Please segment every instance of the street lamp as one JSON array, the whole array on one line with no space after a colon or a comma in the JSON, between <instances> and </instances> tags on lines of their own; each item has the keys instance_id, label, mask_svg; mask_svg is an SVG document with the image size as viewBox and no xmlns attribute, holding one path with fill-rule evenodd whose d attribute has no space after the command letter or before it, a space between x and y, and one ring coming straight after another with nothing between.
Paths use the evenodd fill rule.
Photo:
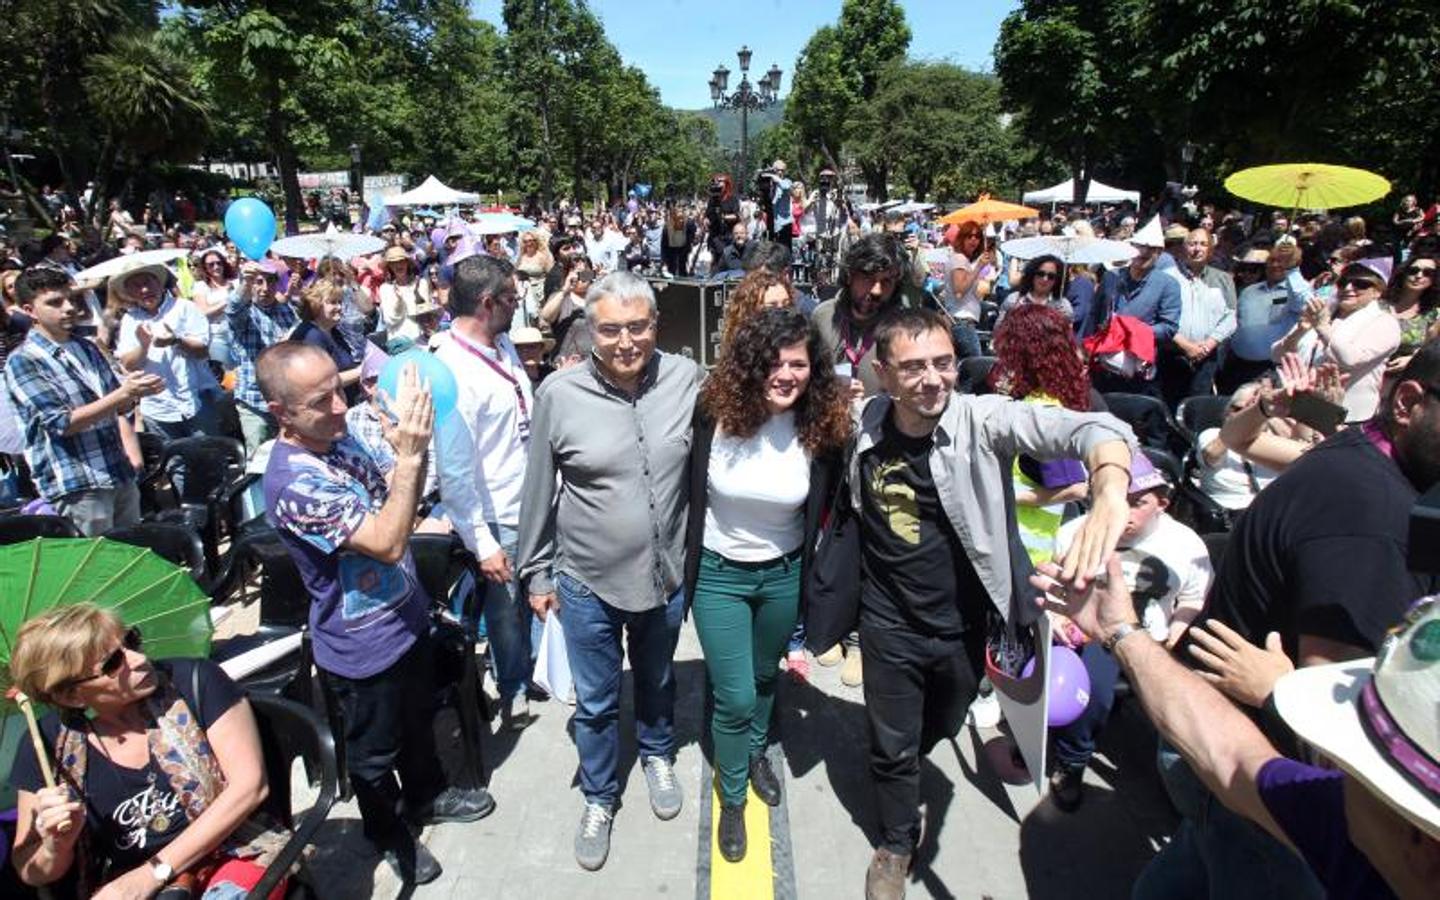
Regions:
<instances>
[{"instance_id":1,"label":"street lamp","mask_svg":"<svg viewBox=\"0 0 1440 900\"><path fill-rule=\"evenodd\" d=\"M709 83L712 102L716 109L738 109L741 114L741 140L738 177L742 184L748 175L748 113L766 108L778 101L782 73L778 66L773 64L766 74L754 85L747 77L753 53L746 45L736 52L742 80L733 93L728 93L728 79L730 72L723 64L717 66Z\"/></svg>"},{"instance_id":2,"label":"street lamp","mask_svg":"<svg viewBox=\"0 0 1440 900\"><path fill-rule=\"evenodd\" d=\"M1180 151L1182 166L1181 183L1183 188L1188 179L1188 171L1190 166L1194 160L1197 148L1193 143L1187 141L1181 145Z\"/></svg>"}]
</instances>

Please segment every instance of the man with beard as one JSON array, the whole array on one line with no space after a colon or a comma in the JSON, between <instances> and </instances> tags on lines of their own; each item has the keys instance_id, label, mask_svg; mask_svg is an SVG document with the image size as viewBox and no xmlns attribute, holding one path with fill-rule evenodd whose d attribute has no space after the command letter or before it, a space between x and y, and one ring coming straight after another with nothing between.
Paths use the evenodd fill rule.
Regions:
<instances>
[{"instance_id":1,"label":"man with beard","mask_svg":"<svg viewBox=\"0 0 1440 900\"><path fill-rule=\"evenodd\" d=\"M1295 667L1310 667L1375 655L1389 630L1416 598L1436 591L1436 577L1407 570L1410 515L1418 496L1440 482L1440 340L1430 340L1390 384L1376 416L1361 426L1345 429L1307 452L1257 497L1239 520L1216 571L1216 579L1197 627L1213 618L1253 645L1265 646L1272 632ZM1321 897L1320 884L1292 852L1264 830L1223 807L1164 740L1159 752L1162 780L1185 820L1176 838L1144 871L1133 895L1142 898L1174 897L1180 885L1211 897ZM1302 383L1260 393L1262 413L1290 417L1293 397L1309 387ZM1267 707L1256 716L1271 742L1283 750L1298 750L1291 731ZM1188 654L1203 655L1201 642L1187 636Z\"/></svg>"},{"instance_id":2,"label":"man with beard","mask_svg":"<svg viewBox=\"0 0 1440 900\"><path fill-rule=\"evenodd\" d=\"M902 293L910 282L908 257L900 241L894 235L873 233L857 240L846 253L840 275L841 290L838 296L818 305L811 319L840 376L850 381L853 397L860 398L872 396L881 389L881 379L874 367L875 353L874 326L884 312L907 304Z\"/></svg>"},{"instance_id":3,"label":"man with beard","mask_svg":"<svg viewBox=\"0 0 1440 900\"><path fill-rule=\"evenodd\" d=\"M1082 459L1090 474L1091 510L1061 560L1062 569L1084 581L1116 547L1130 517L1127 499L1134 435L1110 414L1077 413L1061 407L1021 402L999 395L956 395L956 358L948 321L934 310L895 309L873 329L874 369L884 392L865 403L855 443L847 455L845 498L858 517L862 552L859 626L865 657L864 692L869 735L871 776L876 788L880 839L866 875L866 897L873 900L901 899L918 837L921 758L940 742L956 734L978 689L989 623L999 617L1013 622L1017 602L1029 602L1029 560L1022 548L1009 481L1017 453L1040 459Z\"/></svg>"},{"instance_id":4,"label":"man with beard","mask_svg":"<svg viewBox=\"0 0 1440 900\"><path fill-rule=\"evenodd\" d=\"M534 399L529 378L509 334L519 296L510 262L493 256L472 256L456 264L448 305L454 320L434 353L455 374L458 391L455 412L439 431L440 486L447 512L487 582L484 593L484 612L496 673L503 727L515 731L530 723L526 689L531 675L530 614L515 577L521 493Z\"/></svg>"}]
</instances>

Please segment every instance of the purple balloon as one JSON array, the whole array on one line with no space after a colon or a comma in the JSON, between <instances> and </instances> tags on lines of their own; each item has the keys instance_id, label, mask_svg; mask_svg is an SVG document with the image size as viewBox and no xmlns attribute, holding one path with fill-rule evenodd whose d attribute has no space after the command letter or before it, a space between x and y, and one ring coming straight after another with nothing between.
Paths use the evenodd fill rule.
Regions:
<instances>
[{"instance_id":1,"label":"purple balloon","mask_svg":"<svg viewBox=\"0 0 1440 900\"><path fill-rule=\"evenodd\" d=\"M1050 662L1049 701L1047 713L1047 722L1050 727L1057 728L1067 726L1079 718L1088 705L1090 697L1090 679L1083 662L1076 652L1062 645L1056 645L1051 648ZM1028 677L1034 670L1035 661L1034 657L1025 664L1021 674L1022 678Z\"/></svg>"}]
</instances>

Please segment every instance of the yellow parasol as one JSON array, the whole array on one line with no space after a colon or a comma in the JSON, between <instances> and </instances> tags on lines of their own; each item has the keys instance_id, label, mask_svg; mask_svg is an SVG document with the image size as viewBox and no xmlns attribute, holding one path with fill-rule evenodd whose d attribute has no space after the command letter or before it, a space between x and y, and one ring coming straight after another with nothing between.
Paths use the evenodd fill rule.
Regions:
<instances>
[{"instance_id":1,"label":"yellow parasol","mask_svg":"<svg viewBox=\"0 0 1440 900\"><path fill-rule=\"evenodd\" d=\"M949 213L938 220L942 224L957 224L967 221L974 221L984 225L994 222L1019 220L1038 216L1038 210L1021 205L991 199L988 194L981 194L976 202Z\"/></svg>"},{"instance_id":2,"label":"yellow parasol","mask_svg":"<svg viewBox=\"0 0 1440 900\"><path fill-rule=\"evenodd\" d=\"M1254 167L1231 174L1224 182L1226 189L1238 197L1265 205L1295 210L1304 209L1333 209L1361 205L1384 197L1391 189L1391 183L1382 176L1362 169L1319 163L1292 163Z\"/></svg>"}]
</instances>

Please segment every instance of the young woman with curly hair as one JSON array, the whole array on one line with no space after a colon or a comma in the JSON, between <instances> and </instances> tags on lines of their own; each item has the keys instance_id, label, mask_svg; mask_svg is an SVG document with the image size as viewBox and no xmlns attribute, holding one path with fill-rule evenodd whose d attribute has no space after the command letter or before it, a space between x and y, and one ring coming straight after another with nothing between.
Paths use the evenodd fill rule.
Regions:
<instances>
[{"instance_id":1,"label":"young woman with curly hair","mask_svg":"<svg viewBox=\"0 0 1440 900\"><path fill-rule=\"evenodd\" d=\"M993 391L1027 402L1056 406L1082 412L1095 408L1089 377L1076 347L1072 323L1064 314L1047 305L1027 303L1015 307L998 327L992 339L997 359L988 380ZM1086 497L1086 472L1077 460L1058 460L1042 463L1022 454L1016 458L1013 475L1019 532L1033 563L1047 561L1053 556L1055 536L1062 523L1065 503Z\"/></svg>"},{"instance_id":2,"label":"young woman with curly hair","mask_svg":"<svg viewBox=\"0 0 1440 900\"><path fill-rule=\"evenodd\" d=\"M690 466L690 509L687 535L686 594L692 604L714 698L712 732L721 814L717 839L723 856L733 862L746 855L744 808L749 784L769 806L780 803L780 785L765 755L779 663L798 618L801 588L821 516L851 425L848 391L836 378L818 337L798 311L766 308L739 324L726 351L703 387L695 416Z\"/></svg>"},{"instance_id":3,"label":"young woman with curly hair","mask_svg":"<svg viewBox=\"0 0 1440 900\"><path fill-rule=\"evenodd\" d=\"M762 310L769 308L794 309L794 290L787 280L764 268L759 268L746 275L738 284L727 300L721 331L721 355L730 343L736 328Z\"/></svg>"}]
</instances>

